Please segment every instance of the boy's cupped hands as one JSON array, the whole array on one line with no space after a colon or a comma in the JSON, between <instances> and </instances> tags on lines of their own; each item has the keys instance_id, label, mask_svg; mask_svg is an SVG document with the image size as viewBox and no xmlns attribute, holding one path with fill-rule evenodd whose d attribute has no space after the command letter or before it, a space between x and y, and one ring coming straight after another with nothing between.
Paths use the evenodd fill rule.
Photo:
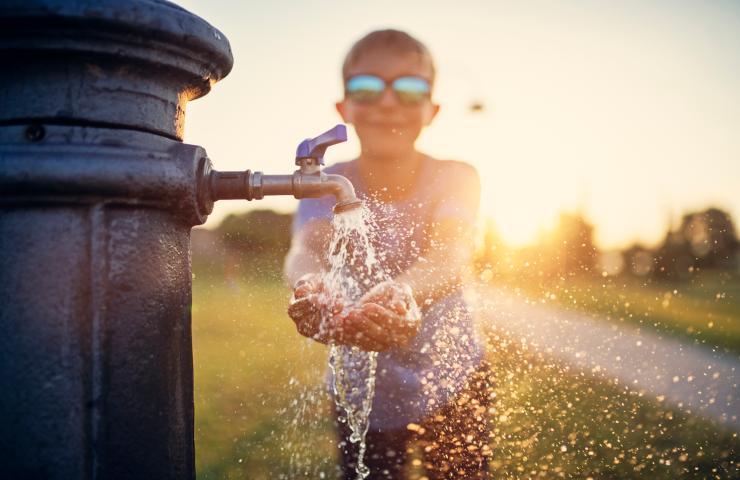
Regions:
<instances>
[{"instance_id":1,"label":"boy's cupped hands","mask_svg":"<svg viewBox=\"0 0 740 480\"><path fill-rule=\"evenodd\" d=\"M332 343L356 346L367 351L380 351L407 345L420 329L421 315L408 285L390 280L378 284L355 303L351 304L329 290L323 274L307 274L296 283L288 312L295 323L299 333L322 343Z\"/></svg>"}]
</instances>

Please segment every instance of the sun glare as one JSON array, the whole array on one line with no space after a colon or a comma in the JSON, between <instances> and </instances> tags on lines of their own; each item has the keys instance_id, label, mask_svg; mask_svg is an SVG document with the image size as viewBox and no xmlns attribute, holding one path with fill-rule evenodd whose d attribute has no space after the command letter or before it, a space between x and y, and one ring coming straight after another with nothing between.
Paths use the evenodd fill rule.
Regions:
<instances>
[{"instance_id":1,"label":"sun glare","mask_svg":"<svg viewBox=\"0 0 740 480\"><path fill-rule=\"evenodd\" d=\"M519 3L472 3L469 8L440 14L426 8L423 20L404 9L394 16L397 25L389 25L380 7L359 19L338 23L302 39L298 48L290 36L275 35L274 43L258 42L252 37L263 30L228 29L231 18L219 18L220 10L213 6L214 20L223 21L237 58L247 57L249 61L237 61L232 75L214 89L207 102L194 102L188 109L187 141L206 146L217 167L224 170L249 168L272 173L289 173L294 144L338 122L332 103L342 94L338 72L345 49L360 33L384 25L410 30L428 43L437 60L438 78L434 94L443 109L418 142L421 149L435 157L464 160L478 167L482 183L481 216L492 218L501 238L513 245L532 243L553 225L561 212L580 212L595 224L595 239L601 248L623 247L638 241L652 245L660 241L667 227L688 211L715 206L740 216L739 162L740 140L736 133L740 109L740 71L732 45L737 37L737 15L728 15L719 8L677 7L670 11L671 22L654 22L668 14L654 5L572 9L573 3L541 4L536 8ZM286 212L295 209L294 199L266 199L257 203L218 204L207 225L215 227L229 212L251 208L273 208ZM358 153L357 139L351 134L348 144L334 147L327 163L350 159ZM448 28L433 28L443 17ZM296 71L312 71L311 75L294 76Z\"/></svg>"}]
</instances>

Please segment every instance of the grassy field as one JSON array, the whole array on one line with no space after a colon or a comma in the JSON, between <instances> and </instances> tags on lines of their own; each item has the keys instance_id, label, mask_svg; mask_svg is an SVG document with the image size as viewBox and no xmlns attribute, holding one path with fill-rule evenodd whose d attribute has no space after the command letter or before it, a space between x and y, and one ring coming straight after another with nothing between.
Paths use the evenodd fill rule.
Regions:
<instances>
[{"instance_id":1,"label":"grassy field","mask_svg":"<svg viewBox=\"0 0 740 480\"><path fill-rule=\"evenodd\" d=\"M740 444L736 434L697 417L681 413L642 393L615 382L606 382L571 370L565 365L555 363L525 345L490 332L490 354L496 381L496 411L492 413L494 425L492 443L496 478L509 478L676 479L738 478L740 474Z\"/></svg>"},{"instance_id":2,"label":"grassy field","mask_svg":"<svg viewBox=\"0 0 740 480\"><path fill-rule=\"evenodd\" d=\"M740 355L740 277L711 273L706 273L682 282L647 282L642 280L626 278L571 278L547 284L512 285L507 288L520 287L534 301L556 304L561 307L594 313L608 321L626 322L682 338L687 341Z\"/></svg>"},{"instance_id":3,"label":"grassy field","mask_svg":"<svg viewBox=\"0 0 740 480\"><path fill-rule=\"evenodd\" d=\"M328 479L334 465L334 449L328 436L331 426L328 421L327 397L322 388L327 351L324 347L299 336L284 311L291 293L277 280L255 280L230 283L196 276L194 281L193 322L197 459L198 477L204 479L262 479L291 478L290 472L310 466L309 478L318 478L323 470Z\"/></svg>"},{"instance_id":4,"label":"grassy field","mask_svg":"<svg viewBox=\"0 0 740 480\"><path fill-rule=\"evenodd\" d=\"M193 326L196 418L196 458L199 479L336 478L335 449L329 417L330 399L322 386L327 354L325 347L301 338L284 312L290 293L273 275L260 280L225 281L220 277L204 275L196 270L194 282ZM702 420L680 414L621 385L599 382L555 364L492 332L489 355L494 366L496 404L489 413L495 425L491 442L496 478L738 478L739 447L737 435Z\"/></svg>"}]
</instances>

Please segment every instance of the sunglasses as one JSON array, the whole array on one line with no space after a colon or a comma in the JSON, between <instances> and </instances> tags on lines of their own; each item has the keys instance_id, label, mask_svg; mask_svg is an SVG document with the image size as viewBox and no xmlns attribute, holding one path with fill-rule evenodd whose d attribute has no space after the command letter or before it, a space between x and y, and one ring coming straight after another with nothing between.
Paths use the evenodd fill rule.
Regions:
<instances>
[{"instance_id":1,"label":"sunglasses","mask_svg":"<svg viewBox=\"0 0 740 480\"><path fill-rule=\"evenodd\" d=\"M380 100L386 88L389 84L397 99L401 104L408 105L416 105L429 98L431 89L429 81L423 78L415 76L405 76L399 77L389 82L375 75L366 75L364 74L351 77L345 82L345 97L354 101L362 103L374 103Z\"/></svg>"}]
</instances>

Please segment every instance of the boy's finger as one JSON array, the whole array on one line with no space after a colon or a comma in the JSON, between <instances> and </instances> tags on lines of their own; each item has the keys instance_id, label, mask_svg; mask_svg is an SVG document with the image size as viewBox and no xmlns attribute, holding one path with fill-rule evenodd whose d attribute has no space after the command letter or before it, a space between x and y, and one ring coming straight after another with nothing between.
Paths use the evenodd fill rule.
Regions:
<instances>
[{"instance_id":1,"label":"boy's finger","mask_svg":"<svg viewBox=\"0 0 740 480\"><path fill-rule=\"evenodd\" d=\"M383 300L385 296L381 293L377 292L372 292L372 291L362 297L358 303L361 304L371 302L379 302Z\"/></svg>"},{"instance_id":2,"label":"boy's finger","mask_svg":"<svg viewBox=\"0 0 740 480\"><path fill-rule=\"evenodd\" d=\"M295 288L293 294L295 298L301 298L306 296L311 293L311 289L306 285L302 285L304 286L299 286Z\"/></svg>"},{"instance_id":3,"label":"boy's finger","mask_svg":"<svg viewBox=\"0 0 740 480\"><path fill-rule=\"evenodd\" d=\"M316 329L318 330L309 337L316 341L323 344L327 344L331 340L331 336L326 332L324 332L320 329Z\"/></svg>"},{"instance_id":4,"label":"boy's finger","mask_svg":"<svg viewBox=\"0 0 740 480\"><path fill-rule=\"evenodd\" d=\"M310 321L310 320L306 319L305 321L299 321L295 323L298 333L306 337L313 338L317 334L316 330Z\"/></svg>"},{"instance_id":5,"label":"boy's finger","mask_svg":"<svg viewBox=\"0 0 740 480\"><path fill-rule=\"evenodd\" d=\"M389 345L379 343L372 340L367 337L358 337L354 343L352 344L365 351L373 351L378 352L386 350L389 348Z\"/></svg>"},{"instance_id":6,"label":"boy's finger","mask_svg":"<svg viewBox=\"0 0 740 480\"><path fill-rule=\"evenodd\" d=\"M388 332L366 315L360 310L353 310L343 322L344 334L350 341L355 340L362 339L363 342L367 341L374 342L381 345L388 342Z\"/></svg>"},{"instance_id":7,"label":"boy's finger","mask_svg":"<svg viewBox=\"0 0 740 480\"><path fill-rule=\"evenodd\" d=\"M390 309L376 303L369 303L363 305L361 308L362 312L370 318L382 326L387 326L391 327L402 320L400 316Z\"/></svg>"},{"instance_id":8,"label":"boy's finger","mask_svg":"<svg viewBox=\"0 0 740 480\"><path fill-rule=\"evenodd\" d=\"M335 299L331 309L332 313L336 315L337 314L341 312L344 308L344 305L341 299Z\"/></svg>"},{"instance_id":9,"label":"boy's finger","mask_svg":"<svg viewBox=\"0 0 740 480\"><path fill-rule=\"evenodd\" d=\"M290 304L288 308L288 312L318 312L318 309L315 303L312 299L308 297L303 297L305 298L298 299Z\"/></svg>"},{"instance_id":10,"label":"boy's finger","mask_svg":"<svg viewBox=\"0 0 740 480\"><path fill-rule=\"evenodd\" d=\"M387 306L395 313L401 316L405 315L407 312L407 308L405 303L402 299L394 298Z\"/></svg>"},{"instance_id":11,"label":"boy's finger","mask_svg":"<svg viewBox=\"0 0 740 480\"><path fill-rule=\"evenodd\" d=\"M302 321L304 317L309 316L310 312L305 306L296 304L291 304L288 308L287 312L290 318L294 321Z\"/></svg>"},{"instance_id":12,"label":"boy's finger","mask_svg":"<svg viewBox=\"0 0 740 480\"><path fill-rule=\"evenodd\" d=\"M317 317L316 316L306 315L295 320L294 318L297 331L304 336L313 338L318 332L318 322L316 321Z\"/></svg>"},{"instance_id":13,"label":"boy's finger","mask_svg":"<svg viewBox=\"0 0 740 480\"><path fill-rule=\"evenodd\" d=\"M388 309L376 304L365 304L362 308L365 313L381 327L394 335L398 334L408 336L415 336L419 326L418 319L408 318L404 316L400 316Z\"/></svg>"},{"instance_id":14,"label":"boy's finger","mask_svg":"<svg viewBox=\"0 0 740 480\"><path fill-rule=\"evenodd\" d=\"M316 282L310 278L301 278L293 286L294 290L316 290Z\"/></svg>"},{"instance_id":15,"label":"boy's finger","mask_svg":"<svg viewBox=\"0 0 740 480\"><path fill-rule=\"evenodd\" d=\"M389 283L384 283L379 285L372 289L361 298L359 303L376 302L376 303L386 301L391 299L394 294L392 288Z\"/></svg>"},{"instance_id":16,"label":"boy's finger","mask_svg":"<svg viewBox=\"0 0 740 480\"><path fill-rule=\"evenodd\" d=\"M381 351L385 350L390 346L385 342L380 342L368 335L361 323L362 321L357 318L355 318L352 325L348 325L345 323L346 328L343 331L341 343L354 346L366 351Z\"/></svg>"},{"instance_id":17,"label":"boy's finger","mask_svg":"<svg viewBox=\"0 0 740 480\"><path fill-rule=\"evenodd\" d=\"M309 277L305 276L299 278L294 285L294 289L297 288L301 287L308 283L309 281Z\"/></svg>"}]
</instances>

